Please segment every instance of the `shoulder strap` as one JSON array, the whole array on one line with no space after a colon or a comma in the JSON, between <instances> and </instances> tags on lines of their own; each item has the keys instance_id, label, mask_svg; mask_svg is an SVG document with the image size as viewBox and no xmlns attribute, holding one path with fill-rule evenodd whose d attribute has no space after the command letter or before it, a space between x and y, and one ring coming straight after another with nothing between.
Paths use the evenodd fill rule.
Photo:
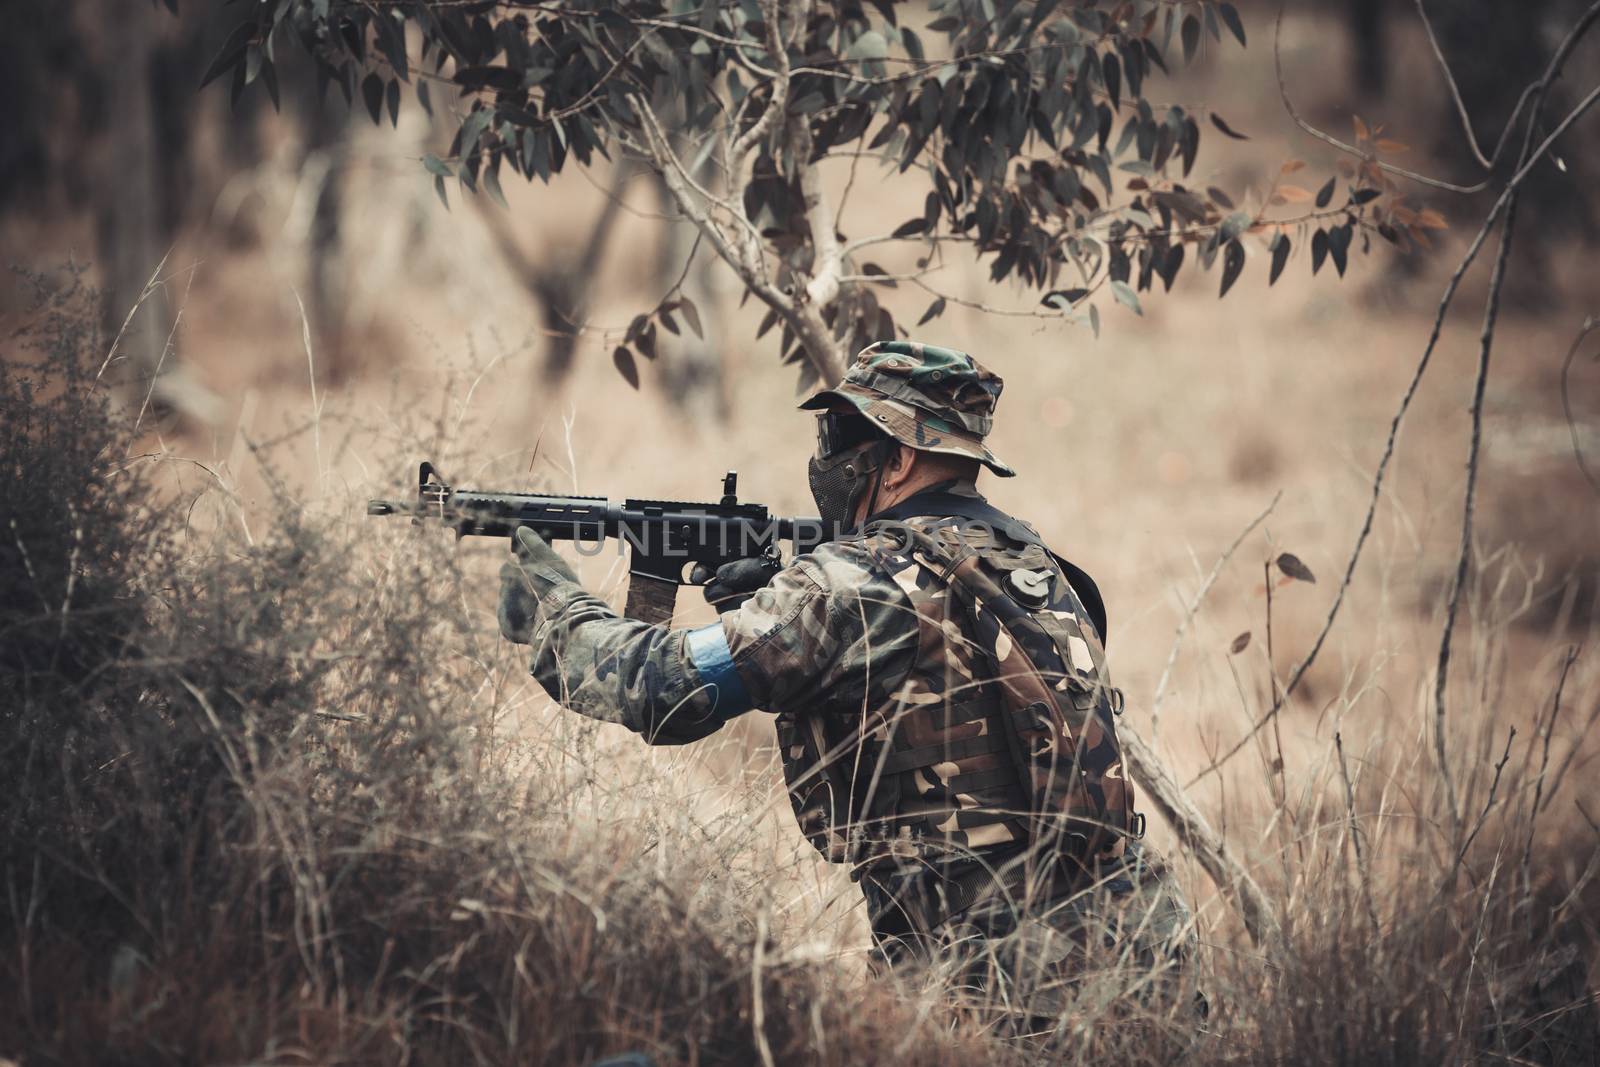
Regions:
<instances>
[{"instance_id":1,"label":"shoulder strap","mask_svg":"<svg viewBox=\"0 0 1600 1067\"><path fill-rule=\"evenodd\" d=\"M1101 592L1089 574L1048 548L1033 528L1001 511L981 497L938 491L920 493L871 516L863 526L881 522L897 522L916 517L937 516L959 517L975 522L982 522L1020 542L1044 547L1060 567L1099 632L1102 646L1108 642L1108 616Z\"/></svg>"}]
</instances>

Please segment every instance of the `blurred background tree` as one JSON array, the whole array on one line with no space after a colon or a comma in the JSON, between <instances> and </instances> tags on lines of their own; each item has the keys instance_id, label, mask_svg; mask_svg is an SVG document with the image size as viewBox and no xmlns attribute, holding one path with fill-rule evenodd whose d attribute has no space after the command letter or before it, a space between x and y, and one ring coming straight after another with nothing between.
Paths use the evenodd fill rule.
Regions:
<instances>
[{"instance_id":1,"label":"blurred background tree","mask_svg":"<svg viewBox=\"0 0 1600 1067\"><path fill-rule=\"evenodd\" d=\"M907 333L875 295L876 286L919 285L931 297L919 325L939 316L951 301L924 279L954 248L981 256L993 281L1012 279L1042 293L1043 314L1081 318L1099 332L1099 291L1135 310L1157 280L1168 289L1187 259L1209 269L1218 259L1224 296L1244 267L1247 234L1270 240L1274 280L1292 250L1291 227L1312 235L1314 270L1330 259L1341 274L1361 226L1399 240L1401 198L1393 187L1358 170L1342 195L1331 178L1316 195L1292 195L1276 181L1254 209L1240 207L1219 187L1187 187L1204 126L1244 139L1210 108L1162 103L1147 93L1172 62L1246 35L1238 10L1229 2L1161 3L937 0L920 35L891 0L816 5L802 0L751 0L722 4L397 3L381 6L333 0L284 0L258 7L233 29L206 78L230 77L235 98L257 81L277 96L276 55L290 43L312 56L320 80L361 101L374 123L397 122L406 95L430 113L448 107L456 132L447 155L424 158L442 200L450 183L503 200L501 172L548 181L571 161L584 168L616 155L655 174L696 236L687 259L704 243L769 310L756 336L781 326L781 360L800 366L800 388L838 379L850 354L874 340ZM839 233L840 211L821 178L821 164L839 156L918 173L927 188L920 209L867 233ZM703 333L704 316L681 282L631 323L612 357L623 376L637 381L636 356L653 359L664 334ZM538 267L524 267L530 289L575 326L610 216L603 213L591 240L558 282ZM868 259L869 251L898 242L918 247L915 268L892 273ZM1286 219L1267 213L1287 204L1304 209Z\"/></svg>"}]
</instances>

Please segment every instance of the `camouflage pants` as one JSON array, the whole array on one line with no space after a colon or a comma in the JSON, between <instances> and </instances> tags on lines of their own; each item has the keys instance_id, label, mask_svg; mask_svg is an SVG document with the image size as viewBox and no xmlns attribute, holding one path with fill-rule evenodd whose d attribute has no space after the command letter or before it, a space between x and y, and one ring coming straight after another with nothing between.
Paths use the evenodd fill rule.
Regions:
<instances>
[{"instance_id":1,"label":"camouflage pants","mask_svg":"<svg viewBox=\"0 0 1600 1067\"><path fill-rule=\"evenodd\" d=\"M997 1026L1013 1035L1047 1039L1112 1015L1122 1024L1130 1015L1167 1018L1191 1029L1205 1005L1192 986L1196 936L1192 915L1165 863L1154 850L1132 841L1122 859L1100 865L1097 880L1072 894L1020 910L1003 895L990 896L932 930L919 946L879 943L882 958L898 967L914 959L943 973L961 1001L982 1013L997 1016Z\"/></svg>"}]
</instances>

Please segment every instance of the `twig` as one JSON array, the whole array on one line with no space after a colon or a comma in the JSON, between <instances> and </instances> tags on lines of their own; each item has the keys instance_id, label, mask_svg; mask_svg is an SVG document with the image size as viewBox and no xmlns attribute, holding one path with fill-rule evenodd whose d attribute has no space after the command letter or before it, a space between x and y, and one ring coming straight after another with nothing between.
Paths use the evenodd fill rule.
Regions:
<instances>
[{"instance_id":1,"label":"twig","mask_svg":"<svg viewBox=\"0 0 1600 1067\"><path fill-rule=\"evenodd\" d=\"M1248 536L1272 513L1282 496L1280 489L1266 507L1245 527L1217 560L1187 609L1185 615L1175 633L1168 657L1156 687L1151 706L1151 729L1153 737L1157 730L1160 707L1183 640L1203 601L1227 564Z\"/></svg>"},{"instance_id":2,"label":"twig","mask_svg":"<svg viewBox=\"0 0 1600 1067\"><path fill-rule=\"evenodd\" d=\"M317 462L318 481L320 485L323 473L322 454L320 438L320 417L322 410L317 393L312 339L307 314L298 291L291 284L290 289L300 314L302 329L302 339L308 362L308 378L312 407L312 422L314 445Z\"/></svg>"},{"instance_id":3,"label":"twig","mask_svg":"<svg viewBox=\"0 0 1600 1067\"><path fill-rule=\"evenodd\" d=\"M1482 417L1495 328L1507 264L1513 240L1520 184L1509 185L1500 199L1505 203L1505 221L1486 299L1471 409L1471 426L1458 558L1441 633L1436 669L1434 696L1436 757L1445 783L1453 828L1459 833L1457 806L1444 735L1446 694L1453 633L1465 587L1471 555L1482 432ZM1521 175L1534 165L1533 146L1546 92L1558 75L1571 45L1592 20L1600 14L1599 1L1579 21L1558 50L1532 94L1529 117L1518 162ZM1594 101L1596 93L1592 93L1587 102Z\"/></svg>"},{"instance_id":4,"label":"twig","mask_svg":"<svg viewBox=\"0 0 1600 1067\"><path fill-rule=\"evenodd\" d=\"M1495 326L1506 267L1512 243L1517 202L1514 189L1507 210L1486 301L1471 411L1471 429L1458 558L1450 589L1437 657L1434 692L1434 746L1440 772L1445 786L1452 827L1457 829L1458 813L1453 776L1449 767L1445 737L1446 694L1453 632L1467 581L1467 573L1471 557L1483 410ZM1537 100L1533 112L1537 116Z\"/></svg>"},{"instance_id":5,"label":"twig","mask_svg":"<svg viewBox=\"0 0 1600 1067\"><path fill-rule=\"evenodd\" d=\"M94 377L97 382L114 358L121 341L138 310L160 284L160 275L174 249L169 248L158 263L150 278L128 312L115 337L101 366Z\"/></svg>"},{"instance_id":6,"label":"twig","mask_svg":"<svg viewBox=\"0 0 1600 1067\"><path fill-rule=\"evenodd\" d=\"M1347 769L1340 731L1336 730L1334 737L1340 772L1344 784L1348 819L1357 862L1358 874L1361 880L1364 903L1374 935L1378 935L1379 923L1371 891L1370 874L1365 857L1361 828L1358 820L1352 783Z\"/></svg>"},{"instance_id":7,"label":"twig","mask_svg":"<svg viewBox=\"0 0 1600 1067\"><path fill-rule=\"evenodd\" d=\"M1284 700L1291 696L1306 672L1315 661L1339 613L1374 521L1385 475L1397 445L1398 433L1437 346L1445 317L1463 278L1516 191L1556 140L1600 99L1600 85L1570 112L1527 158L1526 162L1508 182L1447 284L1426 346L1394 416L1382 456L1374 476L1372 493L1366 515L1334 601L1310 650L1292 671L1284 690ZM1282 707L1278 703L1262 717L1245 737L1190 780L1189 787L1217 770L1243 747Z\"/></svg>"},{"instance_id":8,"label":"twig","mask_svg":"<svg viewBox=\"0 0 1600 1067\"><path fill-rule=\"evenodd\" d=\"M1276 942L1279 936L1278 920L1270 901L1246 869L1227 852L1226 844L1192 803L1131 726L1125 721L1118 725L1119 740L1130 772L1177 836L1181 844L1195 856L1220 890L1233 898L1253 943Z\"/></svg>"},{"instance_id":9,"label":"twig","mask_svg":"<svg viewBox=\"0 0 1600 1067\"><path fill-rule=\"evenodd\" d=\"M1569 349L1562 366L1560 391L1562 403L1572 443L1574 457L1583 475L1595 492L1600 493L1600 483L1584 458L1570 400L1569 389L1570 369L1584 341L1594 332L1600 329L1600 319L1589 315Z\"/></svg>"},{"instance_id":10,"label":"twig","mask_svg":"<svg viewBox=\"0 0 1600 1067\"><path fill-rule=\"evenodd\" d=\"M762 1064L766 1067L775 1067L775 1062L765 1031L765 1019L762 980L762 967L767 935L766 916L764 912L758 915L757 931L752 962L752 999L751 1022Z\"/></svg>"},{"instance_id":11,"label":"twig","mask_svg":"<svg viewBox=\"0 0 1600 1067\"><path fill-rule=\"evenodd\" d=\"M1543 798L1543 789L1549 764L1550 748L1555 726L1560 713L1563 693L1571 669L1578 655L1578 646L1570 646L1566 652L1553 699L1552 709L1548 720L1543 726L1541 766L1536 780L1535 791L1529 819L1528 833L1521 863L1524 882L1524 892L1528 891L1530 864L1537 822Z\"/></svg>"},{"instance_id":12,"label":"twig","mask_svg":"<svg viewBox=\"0 0 1600 1067\"><path fill-rule=\"evenodd\" d=\"M1415 0L1416 9L1458 113L1468 146L1479 163L1487 170L1494 169L1523 109L1533 94L1537 83L1525 87L1503 129L1490 156L1485 157L1478 144L1470 117L1459 89L1425 9L1423 0Z\"/></svg>"},{"instance_id":13,"label":"twig","mask_svg":"<svg viewBox=\"0 0 1600 1067\"><path fill-rule=\"evenodd\" d=\"M1511 747L1517 732L1515 727L1510 727L1508 732L1505 748L1501 757L1494 769L1494 774L1485 804L1471 831L1460 845L1450 874L1445 884L1452 884L1456 875L1471 846L1482 829L1490 812L1494 805L1503 770L1509 759Z\"/></svg>"}]
</instances>

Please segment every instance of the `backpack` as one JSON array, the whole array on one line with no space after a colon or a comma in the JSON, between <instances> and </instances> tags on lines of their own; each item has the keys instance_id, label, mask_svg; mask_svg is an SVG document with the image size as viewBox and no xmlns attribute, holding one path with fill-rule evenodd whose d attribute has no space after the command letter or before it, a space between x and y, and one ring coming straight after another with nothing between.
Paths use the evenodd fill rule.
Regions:
<instances>
[{"instance_id":1,"label":"backpack","mask_svg":"<svg viewBox=\"0 0 1600 1067\"><path fill-rule=\"evenodd\" d=\"M901 524L912 557L948 587L970 638L981 652L1000 708L993 727L1002 735L1030 806L1023 819L1031 843L1084 865L1096 858L1120 854L1125 838L1143 836L1143 816L1133 811L1134 789L1126 777L1114 721L1123 709L1123 693L1109 685L1101 636L1105 627L1104 606L1089 576L1048 551L1033 530L977 498L953 497L939 512L988 525L994 536L974 540L945 525ZM1083 596L1067 577L1076 574Z\"/></svg>"}]
</instances>

